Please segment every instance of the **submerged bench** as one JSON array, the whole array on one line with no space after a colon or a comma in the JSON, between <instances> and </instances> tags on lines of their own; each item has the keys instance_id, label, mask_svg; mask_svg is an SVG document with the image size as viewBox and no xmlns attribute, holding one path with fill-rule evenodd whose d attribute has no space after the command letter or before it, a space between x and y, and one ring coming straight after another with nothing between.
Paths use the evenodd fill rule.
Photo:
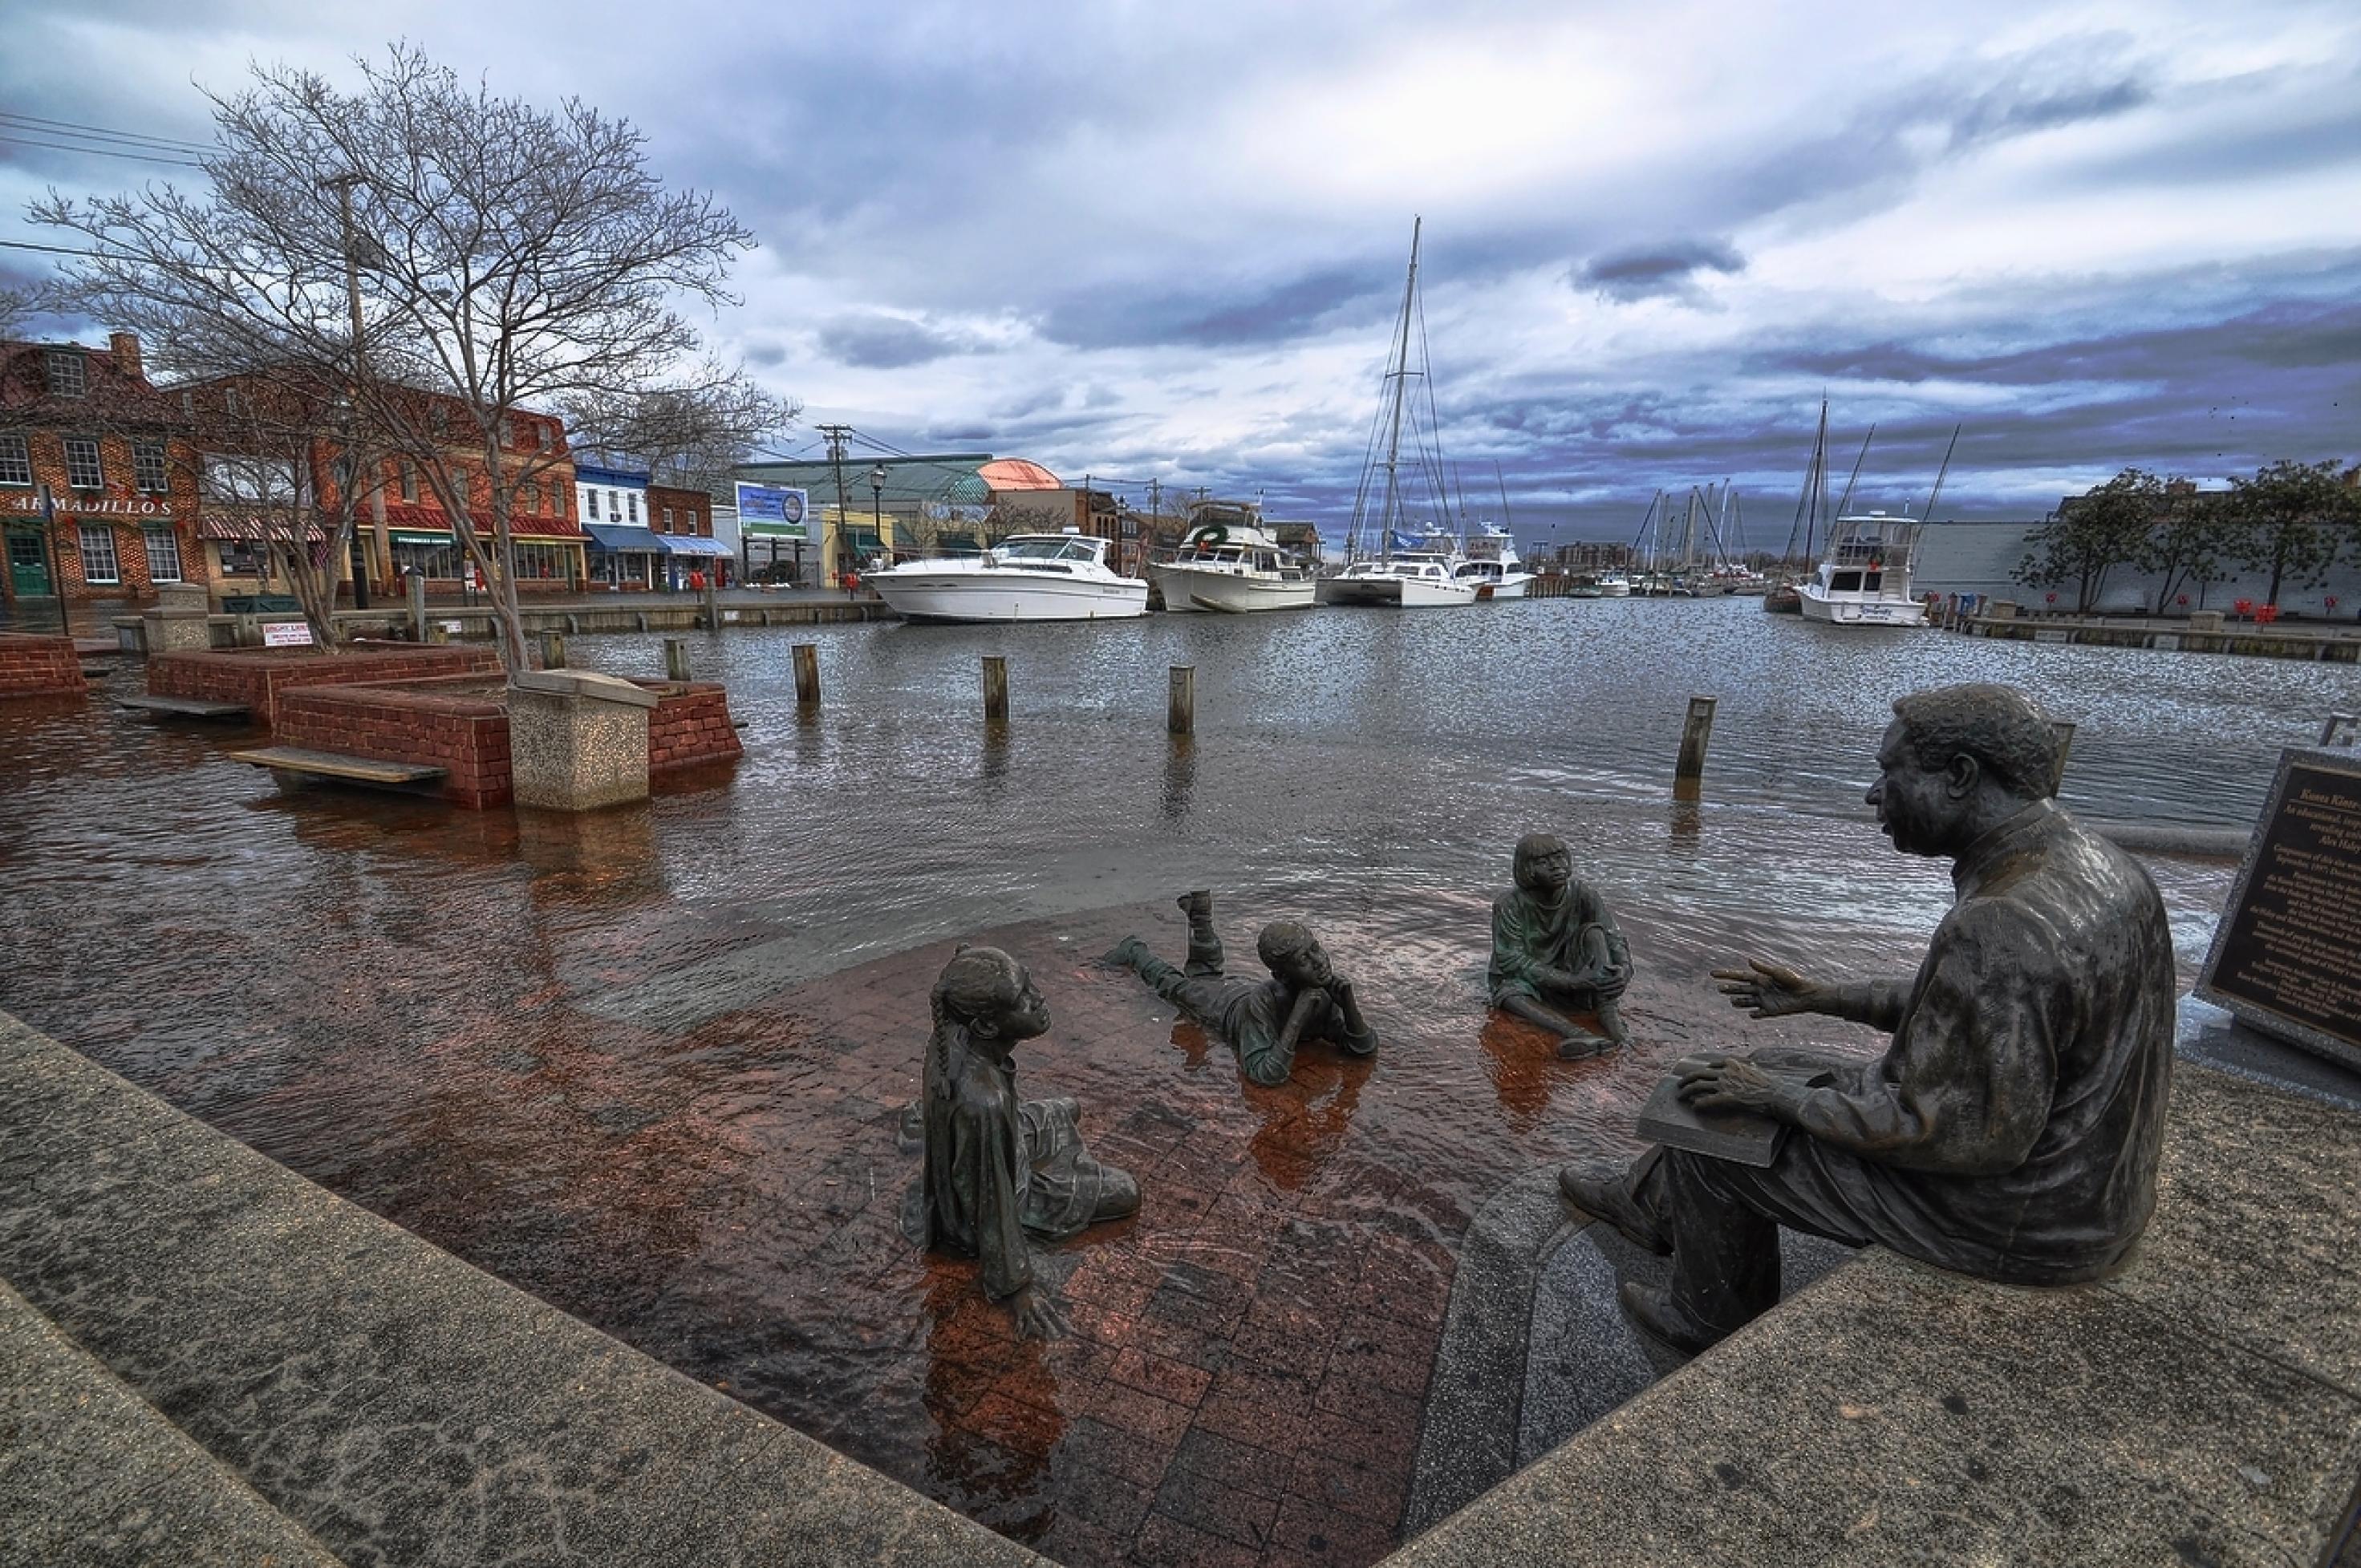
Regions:
<instances>
[{"instance_id":1,"label":"submerged bench","mask_svg":"<svg viewBox=\"0 0 2361 1568\"><path fill-rule=\"evenodd\" d=\"M119 696L114 699L117 707L165 716L213 720L243 720L250 716L250 707L244 704L144 694Z\"/></svg>"},{"instance_id":2,"label":"submerged bench","mask_svg":"<svg viewBox=\"0 0 2361 1568\"><path fill-rule=\"evenodd\" d=\"M293 747L277 746L230 752L230 760L269 768L282 783L314 778L386 788L410 789L439 783L447 773L444 767L385 761Z\"/></svg>"}]
</instances>

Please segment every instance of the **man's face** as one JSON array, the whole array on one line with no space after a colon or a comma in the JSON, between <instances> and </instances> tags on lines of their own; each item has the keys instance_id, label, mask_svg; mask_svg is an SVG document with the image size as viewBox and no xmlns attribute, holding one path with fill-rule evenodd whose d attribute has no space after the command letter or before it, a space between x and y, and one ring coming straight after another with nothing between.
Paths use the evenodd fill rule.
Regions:
<instances>
[{"instance_id":1,"label":"man's face","mask_svg":"<svg viewBox=\"0 0 2361 1568\"><path fill-rule=\"evenodd\" d=\"M1881 774L1864 797L1875 810L1881 828L1902 852L1929 856L1946 853L1961 804L1949 794L1950 778L1945 771L1926 767L1911 745L1904 724L1897 718L1887 729L1876 754Z\"/></svg>"}]
</instances>

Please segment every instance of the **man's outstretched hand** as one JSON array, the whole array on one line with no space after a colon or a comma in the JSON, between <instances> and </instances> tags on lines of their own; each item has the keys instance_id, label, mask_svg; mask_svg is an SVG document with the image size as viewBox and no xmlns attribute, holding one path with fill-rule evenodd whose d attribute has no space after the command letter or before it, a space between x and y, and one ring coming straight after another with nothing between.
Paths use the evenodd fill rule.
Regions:
<instances>
[{"instance_id":1,"label":"man's outstretched hand","mask_svg":"<svg viewBox=\"0 0 2361 1568\"><path fill-rule=\"evenodd\" d=\"M1719 990L1735 1006L1760 1019L1818 1011L1825 988L1784 967L1760 959L1750 959L1747 970L1714 970L1711 977L1721 982Z\"/></svg>"}]
</instances>

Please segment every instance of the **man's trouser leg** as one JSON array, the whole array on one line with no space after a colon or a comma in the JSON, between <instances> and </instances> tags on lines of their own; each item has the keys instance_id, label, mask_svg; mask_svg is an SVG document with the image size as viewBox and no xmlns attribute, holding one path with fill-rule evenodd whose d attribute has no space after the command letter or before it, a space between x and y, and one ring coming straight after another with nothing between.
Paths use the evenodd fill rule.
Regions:
<instances>
[{"instance_id":1,"label":"man's trouser leg","mask_svg":"<svg viewBox=\"0 0 2361 1568\"><path fill-rule=\"evenodd\" d=\"M1209 910L1200 911L1192 909L1190 915L1190 940L1184 967L1186 974L1191 977L1218 977L1224 973L1225 955L1224 946L1214 928Z\"/></svg>"},{"instance_id":2,"label":"man's trouser leg","mask_svg":"<svg viewBox=\"0 0 2361 1568\"><path fill-rule=\"evenodd\" d=\"M1744 1201L1746 1179L1760 1173L1689 1151L1667 1148L1641 1179L1632 1196L1662 1220L1675 1246L1669 1288L1672 1305L1694 1328L1717 1336L1730 1333L1779 1301L1781 1279L1778 1223Z\"/></svg>"}]
</instances>

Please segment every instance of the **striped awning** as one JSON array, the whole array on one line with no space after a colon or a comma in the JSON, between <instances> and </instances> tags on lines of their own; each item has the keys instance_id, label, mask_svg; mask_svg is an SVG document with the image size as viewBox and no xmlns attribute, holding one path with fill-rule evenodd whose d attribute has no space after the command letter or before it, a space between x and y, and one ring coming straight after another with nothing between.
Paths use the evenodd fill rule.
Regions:
<instances>
[{"instance_id":1,"label":"striped awning","mask_svg":"<svg viewBox=\"0 0 2361 1568\"><path fill-rule=\"evenodd\" d=\"M727 557L734 554L733 551L721 542L708 536L654 535L664 549L675 555L708 557Z\"/></svg>"},{"instance_id":2,"label":"striped awning","mask_svg":"<svg viewBox=\"0 0 2361 1568\"><path fill-rule=\"evenodd\" d=\"M198 538L205 541L263 543L274 535L283 540L292 532L287 521L269 521L251 514L204 512L200 515L196 531ZM324 543L327 538L326 531L315 521L307 521L302 525L304 541L314 544Z\"/></svg>"}]
</instances>

